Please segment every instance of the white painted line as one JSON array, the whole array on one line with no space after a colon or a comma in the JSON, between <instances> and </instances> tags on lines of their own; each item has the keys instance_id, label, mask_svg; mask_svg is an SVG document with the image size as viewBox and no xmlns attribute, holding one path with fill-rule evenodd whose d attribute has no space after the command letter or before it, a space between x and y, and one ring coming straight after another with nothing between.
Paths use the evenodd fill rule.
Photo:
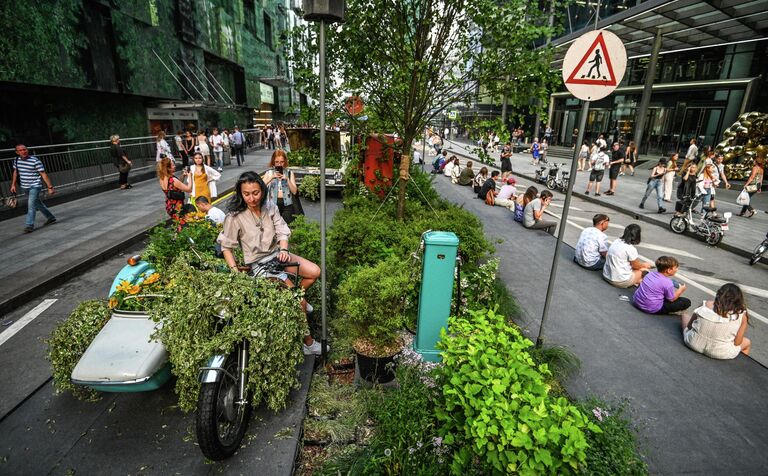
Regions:
<instances>
[{"instance_id":1,"label":"white painted line","mask_svg":"<svg viewBox=\"0 0 768 476\"><path fill-rule=\"evenodd\" d=\"M652 244L643 242L635 246L639 248L645 248L650 249L656 251L666 252L672 254L676 256L683 256L695 259L702 260L703 258L683 250L657 245Z\"/></svg>"},{"instance_id":2,"label":"white painted line","mask_svg":"<svg viewBox=\"0 0 768 476\"><path fill-rule=\"evenodd\" d=\"M705 283L717 286L719 287L730 282L732 282L713 277L701 275L689 272L685 273L689 275L695 277L696 280ZM746 293L765 298L768 298L768 290L763 289L745 285L737 283L740 288Z\"/></svg>"},{"instance_id":3,"label":"white painted line","mask_svg":"<svg viewBox=\"0 0 768 476\"><path fill-rule=\"evenodd\" d=\"M14 323L5 331L0 334L0 345L2 345L22 329L33 320L55 303L58 299L46 299Z\"/></svg>"},{"instance_id":4,"label":"white painted line","mask_svg":"<svg viewBox=\"0 0 768 476\"><path fill-rule=\"evenodd\" d=\"M559 203L553 202L549 205L556 207L562 208L564 205ZM583 209L571 205L569 208L571 210L579 211L583 211Z\"/></svg>"},{"instance_id":5,"label":"white painted line","mask_svg":"<svg viewBox=\"0 0 768 476\"><path fill-rule=\"evenodd\" d=\"M589 218L577 217L573 216L575 217L569 217L569 220L572 219L574 220L586 222L591 224L593 219ZM609 223L609 228L614 228L622 230L624 230L624 226L612 223Z\"/></svg>"}]
</instances>

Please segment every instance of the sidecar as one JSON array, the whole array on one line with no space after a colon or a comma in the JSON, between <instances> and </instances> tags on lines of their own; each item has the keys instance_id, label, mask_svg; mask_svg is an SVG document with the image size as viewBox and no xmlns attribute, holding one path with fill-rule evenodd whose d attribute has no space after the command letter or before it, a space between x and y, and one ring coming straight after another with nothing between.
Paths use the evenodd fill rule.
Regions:
<instances>
[{"instance_id":1,"label":"sidecar","mask_svg":"<svg viewBox=\"0 0 768 476\"><path fill-rule=\"evenodd\" d=\"M146 313L138 311L114 310L110 318L79 360L71 375L71 381L75 384L85 386L102 392L142 392L158 389L170 379L171 374L167 351L163 343L150 339L156 326ZM131 257L113 281L109 295L113 295L118 285L124 280L136 285L147 276L154 272L151 264L136 257Z\"/></svg>"}]
</instances>

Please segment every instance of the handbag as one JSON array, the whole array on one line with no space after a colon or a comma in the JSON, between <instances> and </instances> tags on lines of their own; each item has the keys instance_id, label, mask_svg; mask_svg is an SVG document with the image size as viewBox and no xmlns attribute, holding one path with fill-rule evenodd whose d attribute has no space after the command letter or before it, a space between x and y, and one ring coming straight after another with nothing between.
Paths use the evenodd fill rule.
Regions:
<instances>
[{"instance_id":1,"label":"handbag","mask_svg":"<svg viewBox=\"0 0 768 476\"><path fill-rule=\"evenodd\" d=\"M120 173L127 173L131 170L132 166L132 165L124 161L120 161L122 162L118 165L118 169Z\"/></svg>"},{"instance_id":2,"label":"handbag","mask_svg":"<svg viewBox=\"0 0 768 476\"><path fill-rule=\"evenodd\" d=\"M757 192L758 188L757 184L749 184L744 187L744 190L749 193L753 193Z\"/></svg>"},{"instance_id":3,"label":"handbag","mask_svg":"<svg viewBox=\"0 0 768 476\"><path fill-rule=\"evenodd\" d=\"M490 190L486 193L485 202L487 205L494 206L495 204L495 196L493 192L493 190Z\"/></svg>"},{"instance_id":4,"label":"handbag","mask_svg":"<svg viewBox=\"0 0 768 476\"><path fill-rule=\"evenodd\" d=\"M515 203L514 216L514 221L521 223L523 223L524 215L524 208L521 204L517 203Z\"/></svg>"},{"instance_id":5,"label":"handbag","mask_svg":"<svg viewBox=\"0 0 768 476\"><path fill-rule=\"evenodd\" d=\"M298 190L297 193L292 195L292 199L293 213L294 216L300 215L304 215L304 212L302 204L299 195Z\"/></svg>"},{"instance_id":6,"label":"handbag","mask_svg":"<svg viewBox=\"0 0 768 476\"><path fill-rule=\"evenodd\" d=\"M166 191L166 196L169 200L184 201L186 197L185 193L174 189L169 179L168 187Z\"/></svg>"},{"instance_id":7,"label":"handbag","mask_svg":"<svg viewBox=\"0 0 768 476\"><path fill-rule=\"evenodd\" d=\"M739 205L746 206L750 204L750 197L746 188L746 186L740 193L737 198L735 202Z\"/></svg>"}]
</instances>

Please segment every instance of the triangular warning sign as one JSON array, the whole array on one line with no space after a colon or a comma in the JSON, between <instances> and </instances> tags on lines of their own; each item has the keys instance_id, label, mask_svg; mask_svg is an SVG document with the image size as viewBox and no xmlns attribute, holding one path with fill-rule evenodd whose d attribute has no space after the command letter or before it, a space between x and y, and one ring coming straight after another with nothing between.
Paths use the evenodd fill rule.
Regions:
<instances>
[{"instance_id":1,"label":"triangular warning sign","mask_svg":"<svg viewBox=\"0 0 768 476\"><path fill-rule=\"evenodd\" d=\"M564 83L571 84L579 84L609 86L616 86L617 82L613 69L609 53L603 38L603 34L601 31L592 44Z\"/></svg>"}]
</instances>

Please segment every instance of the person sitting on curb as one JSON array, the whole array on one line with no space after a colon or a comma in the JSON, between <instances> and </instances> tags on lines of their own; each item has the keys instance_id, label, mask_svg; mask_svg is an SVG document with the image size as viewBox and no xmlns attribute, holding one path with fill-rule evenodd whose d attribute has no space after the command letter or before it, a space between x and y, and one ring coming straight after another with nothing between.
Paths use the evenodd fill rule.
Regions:
<instances>
[{"instance_id":1,"label":"person sitting on curb","mask_svg":"<svg viewBox=\"0 0 768 476\"><path fill-rule=\"evenodd\" d=\"M217 225L223 224L226 217L225 213L217 207L213 206L205 196L199 196L195 198L195 204L198 210L206 214L207 218Z\"/></svg>"},{"instance_id":2,"label":"person sitting on curb","mask_svg":"<svg viewBox=\"0 0 768 476\"><path fill-rule=\"evenodd\" d=\"M440 173L444 166L447 159L447 151L443 151L442 154L438 154L432 164L433 166L432 174L436 174Z\"/></svg>"},{"instance_id":3,"label":"person sitting on curb","mask_svg":"<svg viewBox=\"0 0 768 476\"><path fill-rule=\"evenodd\" d=\"M458 178L457 183L463 186L468 186L472 184L475 176L474 172L472 168L473 164L472 161L468 161L465 168L461 172Z\"/></svg>"},{"instance_id":4,"label":"person sitting on curb","mask_svg":"<svg viewBox=\"0 0 768 476\"><path fill-rule=\"evenodd\" d=\"M522 224L524 219L524 211L526 206L538 196L538 190L535 186L530 186L523 194L519 194L515 200L514 213L514 221L518 222Z\"/></svg>"},{"instance_id":5,"label":"person sitting on curb","mask_svg":"<svg viewBox=\"0 0 768 476\"><path fill-rule=\"evenodd\" d=\"M639 225L635 224L630 224L625 229L621 237L613 242L609 248L606 257L606 261L603 270L603 278L612 285L619 288L628 288L639 285L645 272L653 266L652 263L644 262L639 258L639 254L635 246L641 242L641 229Z\"/></svg>"},{"instance_id":6,"label":"person sitting on curb","mask_svg":"<svg viewBox=\"0 0 768 476\"><path fill-rule=\"evenodd\" d=\"M600 196L600 187L606 166L610 163L610 159L606 153L603 146L599 151L590 158L590 171L589 180L585 195L589 195L593 182L595 185L595 196Z\"/></svg>"},{"instance_id":7,"label":"person sitting on curb","mask_svg":"<svg viewBox=\"0 0 768 476\"><path fill-rule=\"evenodd\" d=\"M501 188L495 200L495 205L505 207L514 210L515 200L516 200L517 192L515 185L517 181L512 177L508 177L505 182L505 183Z\"/></svg>"},{"instance_id":8,"label":"person sitting on curb","mask_svg":"<svg viewBox=\"0 0 768 476\"><path fill-rule=\"evenodd\" d=\"M448 161L447 161L443 167L443 174L447 177L451 178L454 167L460 166L458 158L453 154Z\"/></svg>"},{"instance_id":9,"label":"person sitting on curb","mask_svg":"<svg viewBox=\"0 0 768 476\"><path fill-rule=\"evenodd\" d=\"M498 195L498 191L496 189L496 181L500 174L499 170L494 170L491 175L483 184L477 197L483 200L488 200L488 194L492 193L495 202L495 196Z\"/></svg>"},{"instance_id":10,"label":"person sitting on curb","mask_svg":"<svg viewBox=\"0 0 768 476\"><path fill-rule=\"evenodd\" d=\"M473 192L477 194L479 199L480 191L482 186L488 178L488 171L487 167L483 166L475 177L473 181Z\"/></svg>"},{"instance_id":11,"label":"person sitting on curb","mask_svg":"<svg viewBox=\"0 0 768 476\"><path fill-rule=\"evenodd\" d=\"M452 184L458 184L458 180L462 172L459 159L455 158L454 162L454 166L452 170L450 175Z\"/></svg>"},{"instance_id":12,"label":"person sitting on curb","mask_svg":"<svg viewBox=\"0 0 768 476\"><path fill-rule=\"evenodd\" d=\"M579 239L575 248L575 255L573 259L578 265L588 270L595 271L603 269L608 248L607 236L604 232L608 229L610 220L608 216L604 214L595 214L592 220L593 226L584 229L580 235Z\"/></svg>"},{"instance_id":13,"label":"person sitting on curb","mask_svg":"<svg viewBox=\"0 0 768 476\"><path fill-rule=\"evenodd\" d=\"M746 304L741 290L736 284L727 283L718 290L714 301L704 301L702 305L695 309L692 316L682 315L681 322L683 340L686 346L695 351L716 359L735 359L741 352L749 356L751 341L745 335L748 322L748 316Z\"/></svg>"},{"instance_id":14,"label":"person sitting on curb","mask_svg":"<svg viewBox=\"0 0 768 476\"><path fill-rule=\"evenodd\" d=\"M632 301L637 308L646 313L653 314L671 314L686 310L691 306L691 300L681 297L687 286L670 278L676 274L680 264L676 258L668 256L661 256L655 261L656 271L651 271L645 276L634 294Z\"/></svg>"},{"instance_id":15,"label":"person sitting on curb","mask_svg":"<svg viewBox=\"0 0 768 476\"><path fill-rule=\"evenodd\" d=\"M543 190L541 193L539 198L533 200L525 206L523 224L525 228L534 229L542 229L551 235L554 235L555 228L557 227L557 222L549 220L544 220L542 219L544 212L549 204L552 202L553 194L548 190Z\"/></svg>"}]
</instances>

